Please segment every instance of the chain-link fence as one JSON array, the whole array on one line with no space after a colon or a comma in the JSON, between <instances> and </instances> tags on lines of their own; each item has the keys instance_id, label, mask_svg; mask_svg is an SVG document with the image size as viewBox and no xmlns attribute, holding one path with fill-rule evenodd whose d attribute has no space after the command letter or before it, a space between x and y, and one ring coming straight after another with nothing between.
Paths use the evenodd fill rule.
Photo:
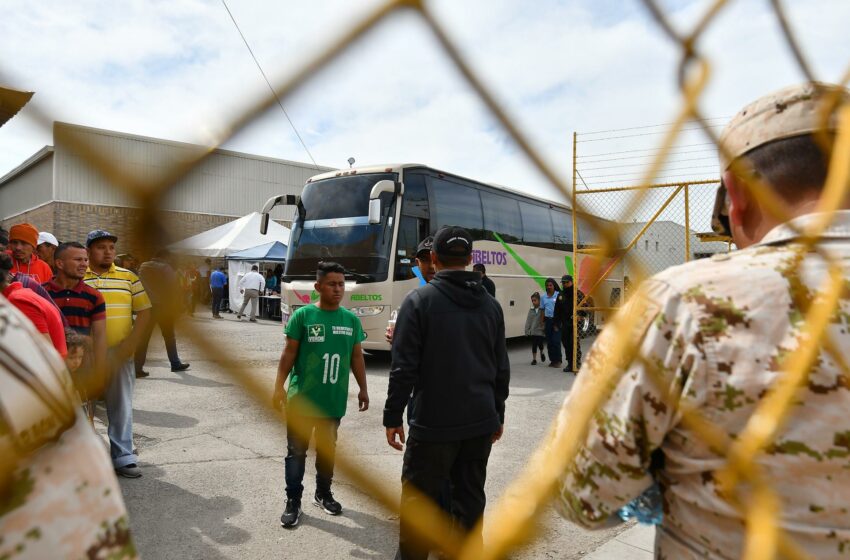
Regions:
<instances>
[{"instance_id":1,"label":"chain-link fence","mask_svg":"<svg viewBox=\"0 0 850 560\"><path fill-rule=\"evenodd\" d=\"M729 251L731 239L712 234L711 217L719 179L712 178L718 172L716 147L710 142L701 141L696 134L700 129L691 123L677 139L656 178L665 181L641 186L639 174L659 154L656 148L646 147L659 134L663 134L664 124L573 134L573 205L593 217L604 219L617 233L616 251L606 253L601 247L601 239L578 213L572 214L577 241L574 245L574 262L578 263L574 287L579 312L574 315L574 331L583 336L594 334L607 318L625 302L631 290L645 278L682 263ZM580 337L574 337L571 364L577 369Z\"/></svg>"},{"instance_id":2,"label":"chain-link fence","mask_svg":"<svg viewBox=\"0 0 850 560\"><path fill-rule=\"evenodd\" d=\"M700 38L728 2L713 0L692 30L678 30L655 0L642 1L661 29L682 51L678 72L682 101L674 122L657 132L658 146L636 171L638 190L575 196L575 210L582 212L602 254L615 254L620 247L621 231L611 223L592 219L597 203L623 208L618 221L635 230L632 256L645 251L647 273L660 264L666 238L683 260L697 249L680 246L694 243L689 233L704 230L705 223L679 223L692 214L682 207L694 203L704 212L703 193L712 189L711 183L680 183L660 189L646 188L659 180L680 136L690 124L712 148L719 147L715 124L701 115L700 100L710 79L711 63L700 51ZM695 410L681 410L682 419L728 459L720 471L731 503L745 519L747 535L746 558L771 558L777 550L792 558L806 556L778 530L781 510L774 491L754 462L770 443L793 404L795 392L816 358L821 343L830 347L824 331L837 306L844 280L834 269L819 301L804 303L805 344L784 366L784 374L779 386L760 402L748 426L733 440ZM445 555L469 560L503 558L535 536L535 520L552 499L560 478L576 456L593 415L617 381L621 359L635 355L634 341L625 336L610 348L611 358L599 374L601 381L564 411L574 429L548 439L486 518L489 537L483 550L457 536L439 509L425 501L410 523L424 538ZM572 191L530 143L528 136L507 114L423 0L394 0L382 4L280 83L273 84L280 100L284 102L353 44L360 41L380 24L404 9L418 14L434 35L439 46L470 87L536 169L569 199ZM77 153L113 185L128 195L143 212L135 232L136 243L144 245L151 231L170 231L168 220L158 211L160 202L174 185L211 154L211 149L199 150L174 165L167 174L148 181L120 168L92 145L77 140ZM271 388L260 382L244 364L199 328L188 322L184 333L261 405L275 411L284 427L285 417L271 407ZM841 129L821 210L835 212L847 190L850 167L850 106L841 108ZM346 477L393 512L398 510L399 500L377 477L350 457L339 454L336 467ZM246 99L240 110L231 116L226 134L218 139L219 146L279 102L272 94L261 98ZM786 222L789 213L773 193L760 181L743 170L749 190L777 218ZM806 79L814 78L786 20L779 0L770 3L793 57ZM667 220L684 229L678 246L657 231L658 253L652 227ZM618 314L608 327L630 332L640 319L639 314ZM10 473L22 456L11 452L0 458L0 474ZM818 251L817 239L825 223L803 233L807 249ZM47 131L52 125L52 117L31 108L29 112ZM743 483L751 490L746 499L735 499ZM623 177L587 177L583 178L616 181ZM638 258L626 259L626 266L636 266ZM670 201L652 221L653 216L666 200ZM831 255L823 253L824 259L833 264ZM318 452L324 454L329 450L320 445ZM290 429L303 430L303 426L291 425ZM620 195L625 201L612 201Z\"/></svg>"}]
</instances>

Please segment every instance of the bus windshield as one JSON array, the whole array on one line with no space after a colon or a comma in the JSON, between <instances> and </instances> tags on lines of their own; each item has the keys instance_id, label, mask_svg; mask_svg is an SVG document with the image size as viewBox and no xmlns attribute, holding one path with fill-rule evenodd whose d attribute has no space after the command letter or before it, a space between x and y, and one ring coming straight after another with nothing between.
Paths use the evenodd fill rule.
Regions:
<instances>
[{"instance_id":1,"label":"bus windshield","mask_svg":"<svg viewBox=\"0 0 850 560\"><path fill-rule=\"evenodd\" d=\"M382 220L380 224L368 224L369 195L372 188L378 181L386 179L396 182L399 176L393 172L336 177L307 184L303 190L290 237L290 246L284 274L285 280L314 278L318 261L334 261L345 267L358 282L375 282L387 280L388 275L396 201L393 193L381 193Z\"/></svg>"}]
</instances>

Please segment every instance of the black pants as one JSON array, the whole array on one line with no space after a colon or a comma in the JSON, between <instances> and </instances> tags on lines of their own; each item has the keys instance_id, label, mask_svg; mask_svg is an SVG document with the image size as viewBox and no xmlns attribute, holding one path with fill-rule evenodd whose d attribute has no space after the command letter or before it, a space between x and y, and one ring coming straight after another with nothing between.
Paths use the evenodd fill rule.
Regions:
<instances>
[{"instance_id":1,"label":"black pants","mask_svg":"<svg viewBox=\"0 0 850 560\"><path fill-rule=\"evenodd\" d=\"M141 372L145 363L149 342L155 326L159 326L163 337L169 361L172 367L180 365L181 361L179 357L176 345L176 341L173 318L170 314L159 312L153 308L151 319L136 348L134 356L135 372ZM173 313L177 310L171 310Z\"/></svg>"},{"instance_id":2,"label":"black pants","mask_svg":"<svg viewBox=\"0 0 850 560\"><path fill-rule=\"evenodd\" d=\"M218 316L220 312L220 309L223 296L223 288L211 287L212 301L212 312L213 316Z\"/></svg>"},{"instance_id":3,"label":"black pants","mask_svg":"<svg viewBox=\"0 0 850 560\"><path fill-rule=\"evenodd\" d=\"M538 349L542 355L545 347L545 336L533 335L531 336L532 348L532 353L536 355Z\"/></svg>"},{"instance_id":4,"label":"black pants","mask_svg":"<svg viewBox=\"0 0 850 560\"><path fill-rule=\"evenodd\" d=\"M480 531L474 535L470 534L483 514L486 502L484 489L487 465L491 449L491 433L487 435L459 441L447 442L424 442L412 437L408 438L403 461L399 552L396 557L402 559L427 559L429 551L433 546L418 538L410 526L409 520L416 515L416 508L420 500L410 491L414 488L436 503L445 486L445 481L449 478L451 485L451 512L456 530L463 536L469 535L477 540L480 545L484 542Z\"/></svg>"},{"instance_id":5,"label":"black pants","mask_svg":"<svg viewBox=\"0 0 850 560\"><path fill-rule=\"evenodd\" d=\"M565 350L565 362L568 366L573 363L573 345L576 340L572 317L562 325L561 333L563 346ZM577 346L577 359L575 364L575 369L579 368L582 360L582 353L580 343Z\"/></svg>"},{"instance_id":6,"label":"black pants","mask_svg":"<svg viewBox=\"0 0 850 560\"><path fill-rule=\"evenodd\" d=\"M316 490L320 493L330 492L335 462L335 450L338 429L340 422L340 418L310 417L299 416L296 421L306 429L306 438L298 437L294 430L287 427L287 455L285 459L285 470L286 492L287 498L301 499L304 490L303 479L305 472L307 451L309 446L310 436L314 431L317 442L323 440L330 444L331 453L323 457L317 453L316 460ZM293 415L288 412L287 423L293 422Z\"/></svg>"}]
</instances>

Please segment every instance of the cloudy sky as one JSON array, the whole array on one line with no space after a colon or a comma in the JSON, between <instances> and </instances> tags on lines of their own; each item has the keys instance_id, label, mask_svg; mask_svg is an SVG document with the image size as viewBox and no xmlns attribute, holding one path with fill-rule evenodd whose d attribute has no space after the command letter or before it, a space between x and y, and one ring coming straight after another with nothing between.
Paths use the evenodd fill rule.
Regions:
<instances>
[{"instance_id":1,"label":"cloudy sky","mask_svg":"<svg viewBox=\"0 0 850 560\"><path fill-rule=\"evenodd\" d=\"M204 143L212 141L241 108L269 91L220 0L31 1L6 0L0 26L0 84L37 92L29 107L0 130L0 177L51 140L51 132L27 116L36 107L55 120L175 140ZM679 53L636 0L570 0L566 1L446 0L427 3L483 79L560 175L571 176L572 133L648 126L671 121L677 112L676 65ZM528 163L441 52L431 33L413 12L401 12L394 15L283 103L316 163L343 167L351 155L361 164L413 161L548 197L558 196ZM733 0L699 45L713 62L712 80L702 104L703 112L721 122L750 100L770 90L803 80L782 40L767 0ZM280 82L377 5L378 1L313 0L308 2L229 0L228 5L273 84ZM819 78L836 81L850 64L850 3L845 0L785 0L787 11ZM276 106L224 145L234 150L301 161L311 161L280 109ZM635 129L640 136L580 145L580 155L656 147L664 127ZM707 1L662 1L680 27L689 27L706 7ZM636 167L587 166L596 181L631 181ZM712 176L710 154L697 147L697 163L680 165L688 176ZM693 133L681 142L698 145L706 139Z\"/></svg>"}]
</instances>

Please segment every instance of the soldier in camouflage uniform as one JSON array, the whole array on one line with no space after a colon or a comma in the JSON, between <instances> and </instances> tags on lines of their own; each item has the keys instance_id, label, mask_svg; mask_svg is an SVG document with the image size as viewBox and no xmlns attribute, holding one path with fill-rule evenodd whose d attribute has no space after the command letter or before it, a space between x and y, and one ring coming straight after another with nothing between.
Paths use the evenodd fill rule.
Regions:
<instances>
[{"instance_id":1,"label":"soldier in camouflage uniform","mask_svg":"<svg viewBox=\"0 0 850 560\"><path fill-rule=\"evenodd\" d=\"M603 525L618 509L658 480L663 492L664 519L656 534L656 558L740 558L746 531L741 513L721 496L716 473L726 465L726 457L710 447L682 420L681 409L692 407L734 439L742 431L758 405L781 376L787 357L799 347L805 311L819 296L818 289L827 277L827 262L815 252L801 253L798 234L789 224L778 224L746 190L742 179L729 169L731 160L751 167L790 208L795 226L804 227L821 215L813 213L828 171L821 139L835 139L837 114L831 114L826 135L818 112L827 91L848 105L848 91L823 84L803 84L760 98L732 119L721 137L729 158L722 161L723 183L719 197L718 224L727 224L740 251L671 268L645 281L621 313L638 312L639 326L631 335L638 351L619 366L621 374L606 403L597 411L575 461L562 476L557 509L566 517L588 528ZM777 436L756 461L780 500L782 532L814 558L850 558L850 350L850 284L848 280L838 310L828 328L839 357L821 351ZM610 347L628 333L605 329L592 349L568 400L579 399L613 358ZM845 279L850 278L850 202L847 198L818 243L840 260ZM557 431L575 430L562 410ZM661 453L662 466L650 469L651 457Z\"/></svg>"},{"instance_id":2,"label":"soldier in camouflage uniform","mask_svg":"<svg viewBox=\"0 0 850 560\"><path fill-rule=\"evenodd\" d=\"M59 356L36 331L24 316L0 294L0 559L11 560L61 558L66 559L101 559L120 560L137 558L120 489L104 444L93 431L82 413L70 378Z\"/></svg>"}]
</instances>

